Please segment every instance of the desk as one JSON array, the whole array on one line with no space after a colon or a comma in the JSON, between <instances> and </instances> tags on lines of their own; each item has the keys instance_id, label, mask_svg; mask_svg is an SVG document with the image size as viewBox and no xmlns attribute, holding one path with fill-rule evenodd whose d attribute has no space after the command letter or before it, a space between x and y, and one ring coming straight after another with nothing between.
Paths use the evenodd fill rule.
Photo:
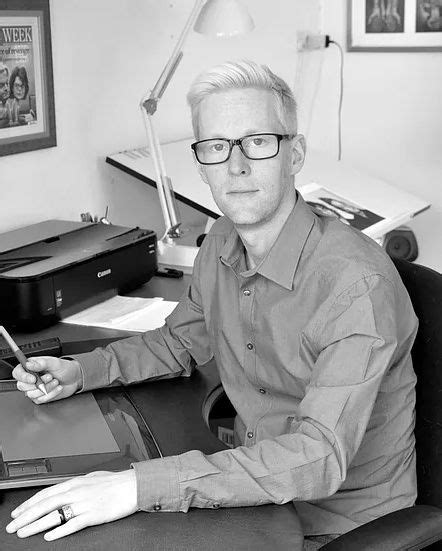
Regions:
<instances>
[{"instance_id":1,"label":"desk","mask_svg":"<svg viewBox=\"0 0 442 551\"><path fill-rule=\"evenodd\" d=\"M0 497L0 551L101 551L126 551L151 550L174 551L251 550L302 550L302 532L293 504L211 510L193 509L186 513L163 513L157 514L139 513L112 523L89 528L55 542L46 542L41 534L22 540L5 532L11 510L35 493L36 489L23 489L3 492ZM192 377L173 379L131 386L127 390L148 422L164 455L172 455L198 448L208 455L226 448L209 430L202 417L202 410L206 399L220 384L215 364L211 363L196 370ZM68 354L80 349L85 350L95 344L89 339L115 339L133 333L97 328L76 326L60 323L33 334L13 334L19 343L58 335L64 344L62 352ZM177 300L187 286L188 276L180 280L154 278L131 295L147 297L162 295L169 300Z\"/></svg>"}]
</instances>

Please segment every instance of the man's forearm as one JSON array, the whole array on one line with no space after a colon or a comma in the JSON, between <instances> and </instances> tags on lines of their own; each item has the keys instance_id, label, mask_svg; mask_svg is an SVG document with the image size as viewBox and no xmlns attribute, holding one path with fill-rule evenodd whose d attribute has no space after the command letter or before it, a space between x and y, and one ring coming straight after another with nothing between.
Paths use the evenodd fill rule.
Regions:
<instances>
[{"instance_id":1,"label":"man's forearm","mask_svg":"<svg viewBox=\"0 0 442 551\"><path fill-rule=\"evenodd\" d=\"M91 352L69 356L80 365L82 374L82 391L86 391L109 386L120 385L126 385L142 381L191 374L194 363L189 353L180 343L169 336L169 329L165 326L160 329L117 341L103 348L98 348Z\"/></svg>"},{"instance_id":2,"label":"man's forearm","mask_svg":"<svg viewBox=\"0 0 442 551\"><path fill-rule=\"evenodd\" d=\"M210 508L259 505L269 503L282 504L294 499L303 500L317 499L335 493L342 482L339 456L326 438L322 438L319 431L310 425L311 434L284 435L273 440L265 440L250 448L242 447L223 451L207 456L196 450L175 456L132 464L137 476L138 508L148 511L186 511L191 507Z\"/></svg>"}]
</instances>

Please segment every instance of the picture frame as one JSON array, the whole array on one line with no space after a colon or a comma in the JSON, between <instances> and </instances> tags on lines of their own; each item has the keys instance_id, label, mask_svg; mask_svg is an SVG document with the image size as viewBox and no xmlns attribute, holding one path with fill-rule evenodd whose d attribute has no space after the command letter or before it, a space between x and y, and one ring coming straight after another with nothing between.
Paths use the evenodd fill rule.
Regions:
<instances>
[{"instance_id":1,"label":"picture frame","mask_svg":"<svg viewBox=\"0 0 442 551\"><path fill-rule=\"evenodd\" d=\"M348 19L347 30L347 51L376 51L380 52L407 51L442 51L442 0L347 0L347 15Z\"/></svg>"},{"instance_id":2,"label":"picture frame","mask_svg":"<svg viewBox=\"0 0 442 551\"><path fill-rule=\"evenodd\" d=\"M13 154L56 146L56 131L51 38L49 0L0 0L0 156Z\"/></svg>"}]
</instances>

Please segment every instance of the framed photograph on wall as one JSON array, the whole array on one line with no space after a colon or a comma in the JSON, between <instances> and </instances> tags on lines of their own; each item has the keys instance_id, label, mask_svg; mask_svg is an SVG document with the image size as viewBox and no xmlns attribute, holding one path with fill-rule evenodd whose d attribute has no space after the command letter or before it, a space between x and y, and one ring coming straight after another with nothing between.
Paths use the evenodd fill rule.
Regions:
<instances>
[{"instance_id":1,"label":"framed photograph on wall","mask_svg":"<svg viewBox=\"0 0 442 551\"><path fill-rule=\"evenodd\" d=\"M56 146L56 135L50 21L49 0L0 0L0 156Z\"/></svg>"},{"instance_id":2,"label":"framed photograph on wall","mask_svg":"<svg viewBox=\"0 0 442 551\"><path fill-rule=\"evenodd\" d=\"M354 51L442 51L442 0L348 0L348 31L347 50Z\"/></svg>"}]
</instances>

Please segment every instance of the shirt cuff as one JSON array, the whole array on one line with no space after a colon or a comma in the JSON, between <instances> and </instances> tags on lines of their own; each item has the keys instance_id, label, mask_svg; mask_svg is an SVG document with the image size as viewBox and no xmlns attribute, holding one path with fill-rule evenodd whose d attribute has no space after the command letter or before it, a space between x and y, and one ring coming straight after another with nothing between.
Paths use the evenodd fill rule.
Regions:
<instances>
[{"instance_id":1,"label":"shirt cuff","mask_svg":"<svg viewBox=\"0 0 442 551\"><path fill-rule=\"evenodd\" d=\"M137 484L137 500L139 509L150 512L156 512L163 511L172 512L187 511L187 507L182 506L179 494L178 472L175 457L160 458L130 464L135 471Z\"/></svg>"},{"instance_id":2,"label":"shirt cuff","mask_svg":"<svg viewBox=\"0 0 442 551\"><path fill-rule=\"evenodd\" d=\"M77 392L84 392L103 387L108 386L109 380L107 367L102 356L94 351L86 353L70 355L64 358L67 359L76 360L80 366L82 377L82 388Z\"/></svg>"}]
</instances>

